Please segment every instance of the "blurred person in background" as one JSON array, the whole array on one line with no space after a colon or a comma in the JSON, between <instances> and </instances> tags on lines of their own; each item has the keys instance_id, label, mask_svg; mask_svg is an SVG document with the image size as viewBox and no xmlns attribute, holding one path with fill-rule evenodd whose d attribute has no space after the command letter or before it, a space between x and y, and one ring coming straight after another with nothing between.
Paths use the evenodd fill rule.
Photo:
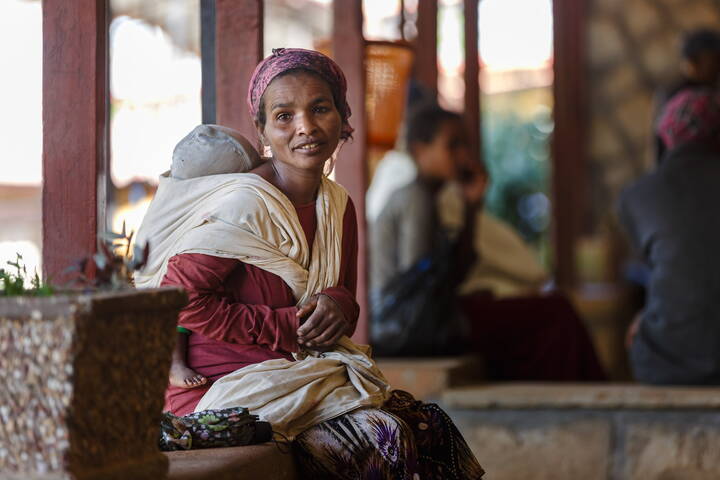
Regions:
<instances>
[{"instance_id":1,"label":"blurred person in background","mask_svg":"<svg viewBox=\"0 0 720 480\"><path fill-rule=\"evenodd\" d=\"M641 178L625 190L619 199L619 219L637 253L642 256L649 269L646 305L630 328L627 338L634 375L638 381L654 384L720 384L720 228L720 189L720 100L715 88L684 89L669 101L659 121L657 131L668 151L655 171Z\"/></svg>"},{"instance_id":2,"label":"blurred person in background","mask_svg":"<svg viewBox=\"0 0 720 480\"><path fill-rule=\"evenodd\" d=\"M371 298L373 309L373 345L379 354L405 356L412 355L453 354L466 351L479 352L485 359L490 377L499 380L603 380L605 376L584 326L567 299L560 294L538 295L545 276L540 267L537 274L500 286L501 282L469 283L473 270L482 270L482 265L502 265L506 271L522 272L524 260L532 254L507 255L503 262L492 257L503 257L501 239L513 237L506 226L493 243L491 251L482 250L480 229L485 226L481 212L487 177L481 163L470 158L462 117L431 102L415 107L409 116L405 136L407 150L415 165L416 175L404 168L400 153L394 152L379 166L369 192L369 213L375 217L370 221ZM377 200L379 188L386 190L399 177L409 182L388 196L384 206ZM526 251L522 242L507 242L508 251ZM503 292L507 298L495 298L493 292ZM431 279L424 282L418 280L423 274Z\"/></svg>"}]
</instances>

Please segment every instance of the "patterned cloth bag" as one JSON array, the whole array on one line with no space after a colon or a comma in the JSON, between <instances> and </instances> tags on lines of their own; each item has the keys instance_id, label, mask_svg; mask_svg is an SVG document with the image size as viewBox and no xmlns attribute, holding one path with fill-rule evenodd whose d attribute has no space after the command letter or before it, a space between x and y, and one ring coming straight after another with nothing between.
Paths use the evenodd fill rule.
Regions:
<instances>
[{"instance_id":1,"label":"patterned cloth bag","mask_svg":"<svg viewBox=\"0 0 720 480\"><path fill-rule=\"evenodd\" d=\"M219 410L208 410L194 413L181 417L176 416L168 412L164 412L161 422L159 445L162 451L184 450L206 448L240 446L266 442L271 440L272 430L270 423L258 421L257 415L251 415L246 408L239 407Z\"/></svg>"}]
</instances>

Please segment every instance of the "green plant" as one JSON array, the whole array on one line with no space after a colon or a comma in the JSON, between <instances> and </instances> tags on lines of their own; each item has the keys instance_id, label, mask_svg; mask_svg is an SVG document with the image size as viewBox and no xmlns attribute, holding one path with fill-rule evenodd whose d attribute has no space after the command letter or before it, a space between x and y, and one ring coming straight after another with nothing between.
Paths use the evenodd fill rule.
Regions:
<instances>
[{"instance_id":1,"label":"green plant","mask_svg":"<svg viewBox=\"0 0 720 480\"><path fill-rule=\"evenodd\" d=\"M19 296L23 295L36 296L48 296L54 293L53 287L49 284L42 281L36 270L30 278L28 275L27 268L21 254L17 253L15 261L9 261L5 263L12 268L8 269L0 268L0 296ZM28 282L31 286L28 288Z\"/></svg>"},{"instance_id":2,"label":"green plant","mask_svg":"<svg viewBox=\"0 0 720 480\"><path fill-rule=\"evenodd\" d=\"M122 233L106 232L100 236L99 251L90 257L83 258L63 272L74 277L72 281L66 288L80 287L85 290L115 290L133 287L133 273L144 266L148 257L149 249L147 245L142 247L132 244L133 232L127 235L124 223ZM15 261L8 261L7 265L11 268L0 268L0 297L17 296L51 296L59 291L48 282L44 282L36 271L29 277L22 255L18 253Z\"/></svg>"}]
</instances>

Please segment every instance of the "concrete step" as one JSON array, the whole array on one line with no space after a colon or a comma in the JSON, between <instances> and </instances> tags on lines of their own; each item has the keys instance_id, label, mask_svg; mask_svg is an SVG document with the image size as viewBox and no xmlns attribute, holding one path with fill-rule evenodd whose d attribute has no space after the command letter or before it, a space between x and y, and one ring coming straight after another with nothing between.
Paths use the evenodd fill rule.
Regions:
<instances>
[{"instance_id":1,"label":"concrete step","mask_svg":"<svg viewBox=\"0 0 720 480\"><path fill-rule=\"evenodd\" d=\"M295 480L299 478L296 472L292 454L288 453L282 453L274 443L236 447L169 452L165 453L169 460L168 480Z\"/></svg>"},{"instance_id":2,"label":"concrete step","mask_svg":"<svg viewBox=\"0 0 720 480\"><path fill-rule=\"evenodd\" d=\"M720 478L720 388L668 387L655 387L633 384L549 384L515 383L511 384L488 384L451 388L442 394L442 404L463 434L480 462L493 480L537 479L570 480L707 480Z\"/></svg>"},{"instance_id":3,"label":"concrete step","mask_svg":"<svg viewBox=\"0 0 720 480\"><path fill-rule=\"evenodd\" d=\"M413 394L416 398L425 400L438 397L447 388L475 383L484 379L484 366L481 358L473 355L455 357L413 358L382 358L376 359L377 364L393 388L407 391Z\"/></svg>"},{"instance_id":4,"label":"concrete step","mask_svg":"<svg viewBox=\"0 0 720 480\"><path fill-rule=\"evenodd\" d=\"M643 410L664 409L690 409L707 410L720 409L720 389L701 387L659 387L630 383L504 383L474 385L448 389L442 395L443 404L451 408L472 409L633 409Z\"/></svg>"}]
</instances>

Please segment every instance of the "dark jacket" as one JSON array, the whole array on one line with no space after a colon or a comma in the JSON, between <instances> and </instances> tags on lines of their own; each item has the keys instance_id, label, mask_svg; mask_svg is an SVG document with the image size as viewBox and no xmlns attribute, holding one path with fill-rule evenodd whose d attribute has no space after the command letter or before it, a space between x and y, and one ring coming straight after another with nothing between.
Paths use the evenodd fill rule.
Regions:
<instances>
[{"instance_id":1,"label":"dark jacket","mask_svg":"<svg viewBox=\"0 0 720 480\"><path fill-rule=\"evenodd\" d=\"M699 145L685 145L667 153L656 171L640 179L621 195L619 206L620 220L638 251L650 266L650 278L647 300L639 330L631 349L631 359L636 378L643 382L657 384L720 384L720 153Z\"/></svg>"}]
</instances>

